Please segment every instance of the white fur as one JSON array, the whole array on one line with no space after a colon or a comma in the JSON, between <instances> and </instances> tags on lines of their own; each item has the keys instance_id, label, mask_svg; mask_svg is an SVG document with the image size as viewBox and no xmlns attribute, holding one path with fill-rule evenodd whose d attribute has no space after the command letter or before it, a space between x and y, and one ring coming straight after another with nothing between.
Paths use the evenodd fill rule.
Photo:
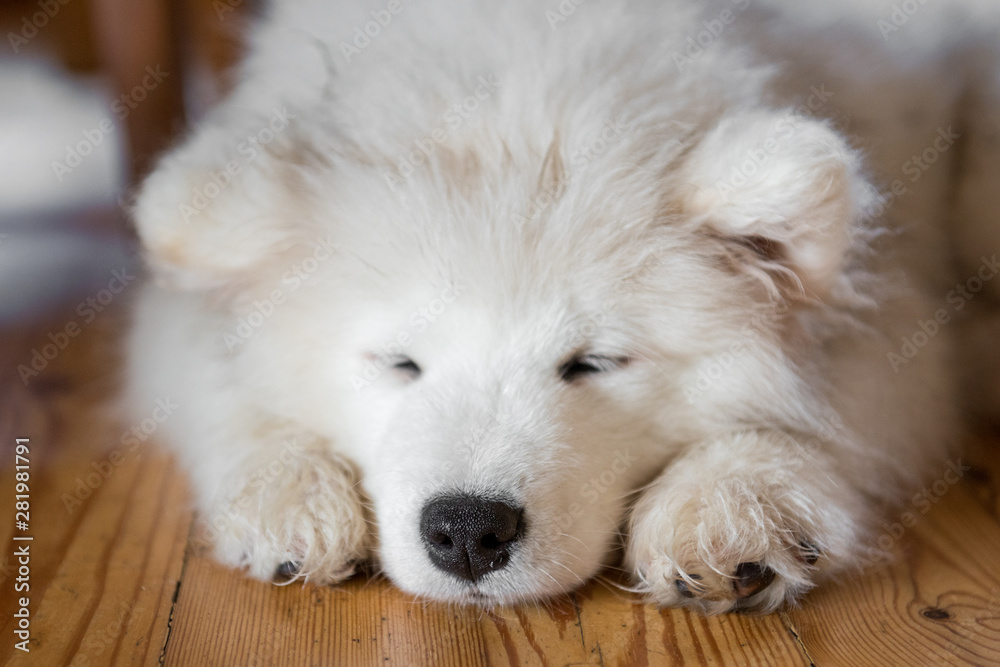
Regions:
<instances>
[{"instance_id":1,"label":"white fur","mask_svg":"<svg viewBox=\"0 0 1000 667\"><path fill-rule=\"evenodd\" d=\"M781 21L744 2L585 2L553 28L539 3L408 2L348 64L341 47L386 3L289 0L276 3L255 32L239 88L147 179L134 210L155 280L141 297L130 347L130 396L140 414L153 398L169 396L182 405L166 424L167 438L191 471L197 503L218 559L266 579L285 561L300 562L309 581L338 582L362 559L375 558L399 587L431 599L505 604L560 593L588 580L608 560L624 528L625 562L643 591L658 604L771 610L870 555L874 528L925 474L944 470L957 425L952 340L959 327L946 325L912 360L894 370L886 356L942 305L953 276L944 243L953 150L878 218L878 195L940 127L956 122L966 88L1000 96L1000 69L960 70L945 43L916 50L923 28L884 44L867 9L829 38L829 19L797 10ZM456 490L511 498L524 506L527 528L508 565L472 585L434 568L418 534L420 510L431 497ZM976 121L993 143L975 149L994 180L977 171L962 188L965 267L1000 249L995 180L1000 168L996 106L984 101ZM557 368L578 350L629 361L570 383L560 379ZM770 567L777 580L748 602L736 599L732 574L747 561ZM737 17L717 39L681 68L673 56L724 10ZM244 141L284 110L295 117L251 158ZM815 84L834 92L814 118L798 109ZM420 378L384 366L399 352L421 365ZM204 192L231 160L241 168L228 184ZM403 178L399 160L420 160L417 141L435 150ZM767 155L745 179L732 177L754 151ZM448 109L472 98L466 117ZM677 579L698 590L683 598Z\"/></svg>"}]
</instances>

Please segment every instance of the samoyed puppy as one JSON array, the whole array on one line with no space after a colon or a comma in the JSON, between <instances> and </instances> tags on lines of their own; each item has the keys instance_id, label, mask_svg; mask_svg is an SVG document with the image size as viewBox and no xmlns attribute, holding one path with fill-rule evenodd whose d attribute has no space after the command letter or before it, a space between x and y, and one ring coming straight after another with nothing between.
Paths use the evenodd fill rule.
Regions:
<instances>
[{"instance_id":1,"label":"samoyed puppy","mask_svg":"<svg viewBox=\"0 0 1000 667\"><path fill-rule=\"evenodd\" d=\"M978 370L974 405L985 414L1000 402L991 302L999 298L1000 88L995 10L969 2L961 12L914 2L904 10L885 2L751 6L749 0L658 1L277 0L259 18L236 89L154 170L137 195L133 213L153 277L136 305L128 352L128 398L137 416L165 398L179 406L160 431L189 472L204 539L219 560L262 580L285 574L319 584L337 583L370 559L401 588L425 599L493 605L543 598L575 588L617 557L651 602L712 612L775 610L820 582L888 555L881 527L920 507L922 483L967 469L949 448L959 430L962 352Z\"/></svg>"}]
</instances>

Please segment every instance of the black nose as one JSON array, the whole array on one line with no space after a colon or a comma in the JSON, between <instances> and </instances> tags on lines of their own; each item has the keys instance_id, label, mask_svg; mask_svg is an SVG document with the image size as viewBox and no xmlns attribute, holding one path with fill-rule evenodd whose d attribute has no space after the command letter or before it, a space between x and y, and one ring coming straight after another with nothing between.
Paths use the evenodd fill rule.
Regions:
<instances>
[{"instance_id":1,"label":"black nose","mask_svg":"<svg viewBox=\"0 0 1000 667\"><path fill-rule=\"evenodd\" d=\"M476 581L487 574L506 566L510 558L510 547L524 535L523 510L508 503L469 495L449 495L432 500L423 508L420 527L426 550L435 566L444 571L470 581Z\"/></svg>"}]
</instances>

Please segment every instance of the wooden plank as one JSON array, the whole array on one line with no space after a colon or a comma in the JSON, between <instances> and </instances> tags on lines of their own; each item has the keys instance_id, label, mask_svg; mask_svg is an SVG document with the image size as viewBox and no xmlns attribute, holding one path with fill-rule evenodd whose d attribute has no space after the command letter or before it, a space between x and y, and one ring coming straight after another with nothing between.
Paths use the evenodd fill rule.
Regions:
<instances>
[{"instance_id":1,"label":"wooden plank","mask_svg":"<svg viewBox=\"0 0 1000 667\"><path fill-rule=\"evenodd\" d=\"M94 474L92 458L72 457L35 477L52 492L32 495L31 589L32 635L30 655L15 651L11 642L0 643L0 664L71 664L79 666L127 662L156 662L165 639L172 593L178 581L190 520L184 479L164 454L150 453L123 462L71 515L60 496L73 493L79 480ZM5 638L13 636L13 596L5 596L0 609L0 630ZM12 471L7 469L0 484L0 494L12 495Z\"/></svg>"},{"instance_id":2,"label":"wooden plank","mask_svg":"<svg viewBox=\"0 0 1000 667\"><path fill-rule=\"evenodd\" d=\"M581 607L581 620L585 639L601 657L602 665L651 665L766 664L800 665L804 662L799 647L776 616L727 615L707 617L676 609L660 609L641 603L636 597L604 588L589 587L580 593L585 600Z\"/></svg>"},{"instance_id":3,"label":"wooden plank","mask_svg":"<svg viewBox=\"0 0 1000 667\"><path fill-rule=\"evenodd\" d=\"M200 555L190 555L174 614L173 629L166 653L166 664L232 665L237 664L311 665L346 664L458 665L486 664L490 645L502 645L504 641L489 614L470 608L454 608L415 601L382 579L356 578L339 587L277 586L240 577ZM219 642L219 636L230 637L236 641Z\"/></svg>"},{"instance_id":4,"label":"wooden plank","mask_svg":"<svg viewBox=\"0 0 1000 667\"><path fill-rule=\"evenodd\" d=\"M484 611L416 601L384 580L357 578L338 588L320 588L298 584L282 587L242 579L203 556L190 556L174 615L174 626L167 652L166 664L230 665L234 664L317 665L327 664L476 665L625 665L720 664L806 664L799 648L778 617L725 616L708 619L684 611L656 609L600 582L593 582L575 594L550 603ZM240 637L239 641L219 642L219 636Z\"/></svg>"},{"instance_id":5,"label":"wooden plank","mask_svg":"<svg viewBox=\"0 0 1000 667\"><path fill-rule=\"evenodd\" d=\"M891 551L896 560L875 568L860 577L846 578L842 586L830 585L814 591L799 609L786 614L812 659L819 665L922 665L926 664L985 665L1000 664L1000 529L995 512L988 511L975 497L983 479L977 475L952 484L926 514L919 515L919 508L911 508L921 519L891 544Z\"/></svg>"},{"instance_id":6,"label":"wooden plank","mask_svg":"<svg viewBox=\"0 0 1000 667\"><path fill-rule=\"evenodd\" d=\"M0 498L14 497L13 438L30 437L30 547L30 597L31 629L30 654L17 650L11 640L0 641L0 664L104 665L117 662L156 664L166 636L173 592L180 577L191 517L184 478L168 456L149 445L130 451L119 443L123 427L106 417L109 383L105 374L113 368L105 354L115 341L99 326L86 331L74 343L76 355L63 354L26 386L14 372L49 328L4 336L0 362L0 386L3 390ZM0 634L13 638L15 604L22 593L14 595L10 560L4 560L0 580ZM13 545L13 517L0 521L0 541Z\"/></svg>"}]
</instances>

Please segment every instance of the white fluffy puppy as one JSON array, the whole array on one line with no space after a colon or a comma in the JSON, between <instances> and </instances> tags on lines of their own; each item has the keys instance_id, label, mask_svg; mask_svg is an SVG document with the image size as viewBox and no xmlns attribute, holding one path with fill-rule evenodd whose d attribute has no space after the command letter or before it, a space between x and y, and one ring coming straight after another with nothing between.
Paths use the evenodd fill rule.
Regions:
<instances>
[{"instance_id":1,"label":"white fluffy puppy","mask_svg":"<svg viewBox=\"0 0 1000 667\"><path fill-rule=\"evenodd\" d=\"M257 27L237 90L146 180L134 214L154 279L138 303L130 345L130 396L138 415L165 396L181 405L164 428L190 474L206 535L219 559L265 580L284 570L321 584L342 581L362 559L375 559L398 586L427 599L493 604L539 598L571 589L595 574L620 544L639 588L660 605L689 605L706 611L773 610L825 578L873 558L886 508L909 499L922 476L948 471L947 444L955 438L956 370L950 356L958 318L1000 294L1000 282L987 279L1000 244L998 192L988 174L998 163L1000 69L961 70L934 56L949 44L927 40L926 22L942 23L929 5L897 26L886 3L831 32L829 8L778 17L745 1L501 2L287 0L275 3ZM976 163L957 191L951 185L959 138L974 130L989 138L964 153ZM944 234L952 206L963 212L952 226L965 245L956 279ZM981 291L957 307L949 292L979 271ZM957 132L959 100L979 112ZM966 32L969 47L988 48L991 40Z\"/></svg>"}]
</instances>

